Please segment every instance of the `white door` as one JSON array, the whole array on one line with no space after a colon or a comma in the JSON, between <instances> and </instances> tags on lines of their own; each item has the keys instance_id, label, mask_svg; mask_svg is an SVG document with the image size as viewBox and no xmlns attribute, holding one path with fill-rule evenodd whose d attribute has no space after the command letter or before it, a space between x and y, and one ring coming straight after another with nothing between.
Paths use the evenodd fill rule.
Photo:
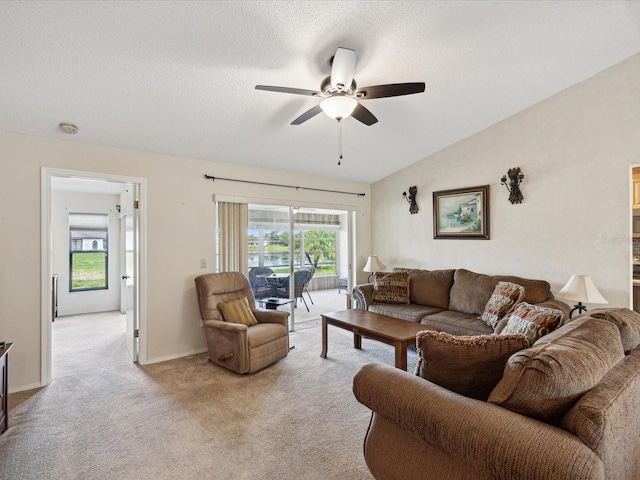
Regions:
<instances>
[{"instance_id":1,"label":"white door","mask_svg":"<svg viewBox=\"0 0 640 480\"><path fill-rule=\"evenodd\" d=\"M124 221L126 226L125 231L125 268L122 277L122 287L126 294L126 346L134 362L138 362L139 344L139 338L138 334L139 324L138 294L139 274L138 261L139 239L138 197L139 187L137 184L133 184L127 188L126 197L126 202L124 206L125 216Z\"/></svg>"}]
</instances>

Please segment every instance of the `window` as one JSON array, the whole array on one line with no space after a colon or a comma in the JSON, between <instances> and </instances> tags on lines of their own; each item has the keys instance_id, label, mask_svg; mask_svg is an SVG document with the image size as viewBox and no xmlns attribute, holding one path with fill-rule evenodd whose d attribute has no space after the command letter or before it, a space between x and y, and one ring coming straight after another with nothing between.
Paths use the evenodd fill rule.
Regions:
<instances>
[{"instance_id":1,"label":"window","mask_svg":"<svg viewBox=\"0 0 640 480\"><path fill-rule=\"evenodd\" d=\"M339 216L332 211L322 211L314 208L312 213L301 210L294 214L294 230L293 234L294 250L293 269L305 266L315 267L315 275L335 275L339 274L340 222ZM290 260L290 241L288 207L264 206L249 204L248 263L249 267L266 266L278 273L288 272Z\"/></svg>"},{"instance_id":2,"label":"window","mask_svg":"<svg viewBox=\"0 0 640 480\"><path fill-rule=\"evenodd\" d=\"M101 214L69 213L70 261L70 272L69 291L82 291L104 289L108 289L108 214Z\"/></svg>"}]
</instances>

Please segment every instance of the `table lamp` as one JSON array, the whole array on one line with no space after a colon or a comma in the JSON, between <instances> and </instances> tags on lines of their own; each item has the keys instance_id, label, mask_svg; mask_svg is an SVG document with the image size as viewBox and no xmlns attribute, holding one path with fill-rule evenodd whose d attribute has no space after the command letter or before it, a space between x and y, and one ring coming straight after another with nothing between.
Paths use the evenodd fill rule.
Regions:
<instances>
[{"instance_id":1,"label":"table lamp","mask_svg":"<svg viewBox=\"0 0 640 480\"><path fill-rule=\"evenodd\" d=\"M556 295L557 298L578 302L570 312L569 318L572 318L574 311L578 309L578 315L587 310L582 302L597 304L608 304L609 302L604 298L595 285L589 275L572 275L568 281L560 291Z\"/></svg>"},{"instance_id":2,"label":"table lamp","mask_svg":"<svg viewBox=\"0 0 640 480\"><path fill-rule=\"evenodd\" d=\"M372 284L372 278L375 272L381 271L385 269L386 267L378 258L376 255L373 255L368 257L367 263L363 269L364 272L369 272L370 274L368 278L368 282Z\"/></svg>"}]
</instances>

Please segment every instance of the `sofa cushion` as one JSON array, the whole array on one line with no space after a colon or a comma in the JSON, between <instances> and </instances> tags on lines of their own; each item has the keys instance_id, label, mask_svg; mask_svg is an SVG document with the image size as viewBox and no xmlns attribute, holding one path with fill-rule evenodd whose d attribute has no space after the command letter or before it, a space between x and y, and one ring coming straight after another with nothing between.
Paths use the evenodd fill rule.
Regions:
<instances>
[{"instance_id":1,"label":"sofa cushion","mask_svg":"<svg viewBox=\"0 0 640 480\"><path fill-rule=\"evenodd\" d=\"M379 303L377 304L371 304L368 309L369 311L394 317L413 322L419 323L424 316L436 313L443 310L437 307L419 305L411 303L407 305L401 304L395 304Z\"/></svg>"},{"instance_id":2,"label":"sofa cushion","mask_svg":"<svg viewBox=\"0 0 640 480\"><path fill-rule=\"evenodd\" d=\"M637 405L637 396L640 389L640 348L636 348L627 355L605 375L599 384L581 397L562 419L560 427L576 435L590 448L600 455L603 447L602 443L609 430L609 435L618 430L615 425L626 424L624 419L631 415L636 415ZM637 430L618 437L622 439L628 439L638 435ZM629 428L633 429L634 422L629 422Z\"/></svg>"},{"instance_id":3,"label":"sofa cushion","mask_svg":"<svg viewBox=\"0 0 640 480\"><path fill-rule=\"evenodd\" d=\"M481 318L486 323L494 329L502 318L513 311L516 306L522 299L524 295L524 287L514 283L501 281L497 283L491 296L485 307L484 311Z\"/></svg>"},{"instance_id":4,"label":"sofa cushion","mask_svg":"<svg viewBox=\"0 0 640 480\"><path fill-rule=\"evenodd\" d=\"M507 361L502 378L491 393L487 401L508 409L555 425L581 396L599 383L603 376L620 360L625 356L617 327L610 322L585 316L580 319L567 324L540 339L531 347L516 353Z\"/></svg>"},{"instance_id":5,"label":"sofa cushion","mask_svg":"<svg viewBox=\"0 0 640 480\"><path fill-rule=\"evenodd\" d=\"M447 310L424 316L420 321L422 324L453 335L478 335L494 333L492 328L482 321L478 315L472 314L468 314L451 310Z\"/></svg>"},{"instance_id":6,"label":"sofa cushion","mask_svg":"<svg viewBox=\"0 0 640 480\"><path fill-rule=\"evenodd\" d=\"M459 394L469 397L485 401L502 376L505 364L510 356L514 353L528 347L528 341L523 335L504 335L456 336L445 333L426 330L418 333L416 337L416 344L418 352L418 361L416 365L415 373L421 377Z\"/></svg>"},{"instance_id":7,"label":"sofa cushion","mask_svg":"<svg viewBox=\"0 0 640 480\"><path fill-rule=\"evenodd\" d=\"M512 276L492 276L480 274L463 269L457 269L454 275L454 283L451 288L450 295L449 309L469 313L482 314L485 306L489 300L498 281L506 281L523 286L525 290L523 301L530 303L539 303L550 297L550 286L548 282L539 280L533 280Z\"/></svg>"},{"instance_id":8,"label":"sofa cushion","mask_svg":"<svg viewBox=\"0 0 640 480\"><path fill-rule=\"evenodd\" d=\"M433 306L448 310L450 289L453 284L454 269L446 270L435 270L431 271L415 269L408 270L410 281L410 301L415 304Z\"/></svg>"},{"instance_id":9,"label":"sofa cushion","mask_svg":"<svg viewBox=\"0 0 640 480\"><path fill-rule=\"evenodd\" d=\"M526 336L532 344L543 336L556 329L560 324L564 314L559 310L537 306L522 302L515 309L511 314L506 326L501 330L501 334L522 334Z\"/></svg>"},{"instance_id":10,"label":"sofa cushion","mask_svg":"<svg viewBox=\"0 0 640 480\"><path fill-rule=\"evenodd\" d=\"M410 304L409 285L409 277L407 271L401 271L397 272L376 272L374 275L374 280L373 303L406 304Z\"/></svg>"},{"instance_id":11,"label":"sofa cushion","mask_svg":"<svg viewBox=\"0 0 640 480\"><path fill-rule=\"evenodd\" d=\"M593 318L600 318L614 323L619 329L624 350L628 352L640 345L640 314L626 308L603 308L589 311L587 315Z\"/></svg>"},{"instance_id":12,"label":"sofa cushion","mask_svg":"<svg viewBox=\"0 0 640 480\"><path fill-rule=\"evenodd\" d=\"M226 322L233 323L243 324L247 326L252 326L259 323L249 308L248 300L245 296L236 300L222 303L218 305Z\"/></svg>"}]
</instances>

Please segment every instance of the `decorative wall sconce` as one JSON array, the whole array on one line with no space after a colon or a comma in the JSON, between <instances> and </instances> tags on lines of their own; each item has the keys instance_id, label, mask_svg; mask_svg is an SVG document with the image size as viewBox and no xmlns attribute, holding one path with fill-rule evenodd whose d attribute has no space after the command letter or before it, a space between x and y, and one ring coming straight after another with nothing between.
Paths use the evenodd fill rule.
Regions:
<instances>
[{"instance_id":1,"label":"decorative wall sconce","mask_svg":"<svg viewBox=\"0 0 640 480\"><path fill-rule=\"evenodd\" d=\"M418 212L418 207L416 201L417 190L417 186L413 186L409 187L409 195L407 195L407 192L403 192L402 195L409 204L410 205L410 209L409 209L411 214L414 214Z\"/></svg>"},{"instance_id":2,"label":"decorative wall sconce","mask_svg":"<svg viewBox=\"0 0 640 480\"><path fill-rule=\"evenodd\" d=\"M515 167L508 170L507 175L503 175L501 179L501 184L505 186L510 194L509 199L512 204L521 203L524 198L520 188L520 185L524 178L524 175L519 167ZM507 183L507 177L508 176L509 180Z\"/></svg>"}]
</instances>

